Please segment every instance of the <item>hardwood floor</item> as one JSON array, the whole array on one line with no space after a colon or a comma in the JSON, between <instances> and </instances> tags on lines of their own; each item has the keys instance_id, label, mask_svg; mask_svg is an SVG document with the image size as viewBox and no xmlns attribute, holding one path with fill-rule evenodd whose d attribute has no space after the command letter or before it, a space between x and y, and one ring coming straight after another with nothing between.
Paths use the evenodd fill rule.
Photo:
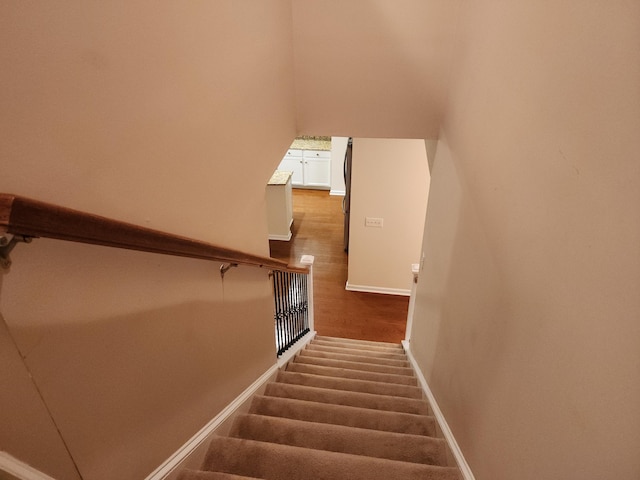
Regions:
<instances>
[{"instance_id":1,"label":"hardwood floor","mask_svg":"<svg viewBox=\"0 0 640 480\"><path fill-rule=\"evenodd\" d=\"M343 248L343 228L342 197L329 195L329 191L293 189L294 222L292 230L293 236L291 241L270 241L271 256L292 263L298 262L302 254L315 255L314 274L314 292L315 326L319 335L399 343L404 338L409 297L346 291L345 287L347 279L347 265L348 257Z\"/></svg>"}]
</instances>

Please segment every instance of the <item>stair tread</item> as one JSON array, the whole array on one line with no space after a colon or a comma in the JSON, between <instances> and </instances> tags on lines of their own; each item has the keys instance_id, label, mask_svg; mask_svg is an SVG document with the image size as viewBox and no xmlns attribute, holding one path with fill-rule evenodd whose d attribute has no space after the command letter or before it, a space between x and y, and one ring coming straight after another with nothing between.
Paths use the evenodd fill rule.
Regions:
<instances>
[{"instance_id":1,"label":"stair tread","mask_svg":"<svg viewBox=\"0 0 640 480\"><path fill-rule=\"evenodd\" d=\"M346 426L427 436L435 436L436 432L434 417L410 413L368 409L356 406L339 405L282 397L270 397L257 394L253 399L248 413L275 416L320 423L338 424Z\"/></svg>"},{"instance_id":2,"label":"stair tread","mask_svg":"<svg viewBox=\"0 0 640 480\"><path fill-rule=\"evenodd\" d=\"M278 417L249 414L241 414L234 422L229 436L240 438L346 453L418 463L446 466L445 440L431 437L367 429L331 424L311 422Z\"/></svg>"},{"instance_id":3,"label":"stair tread","mask_svg":"<svg viewBox=\"0 0 640 480\"><path fill-rule=\"evenodd\" d=\"M459 480L458 469L368 457L257 441L214 436L204 462L204 469L257 477L272 480L335 480L339 479L362 480L386 480L390 478L397 478L422 480L427 476L432 480Z\"/></svg>"},{"instance_id":4,"label":"stair tread","mask_svg":"<svg viewBox=\"0 0 640 480\"><path fill-rule=\"evenodd\" d=\"M364 340L347 338L324 336L320 335L316 335L315 339L333 342L340 343L352 343L357 344L377 346L381 346L390 348L394 348L402 350L402 346L400 344L387 342L383 342Z\"/></svg>"},{"instance_id":5,"label":"stair tread","mask_svg":"<svg viewBox=\"0 0 640 480\"><path fill-rule=\"evenodd\" d=\"M397 375L402 375L415 378L412 369L409 367L400 367L349 361L330 358L297 355L294 361L297 363L301 363L313 365L334 366L332 367L345 368L354 370L369 371L383 373L391 373Z\"/></svg>"},{"instance_id":6,"label":"stair tread","mask_svg":"<svg viewBox=\"0 0 640 480\"><path fill-rule=\"evenodd\" d=\"M314 374L286 371L279 371L276 382L339 390L366 393L377 395L397 396L405 398L422 399L422 392L421 387L388 383L369 380L345 378Z\"/></svg>"},{"instance_id":7,"label":"stair tread","mask_svg":"<svg viewBox=\"0 0 640 480\"><path fill-rule=\"evenodd\" d=\"M184 469L179 475L177 480L265 480L254 477L241 476L228 473L198 470Z\"/></svg>"},{"instance_id":8,"label":"stair tread","mask_svg":"<svg viewBox=\"0 0 640 480\"><path fill-rule=\"evenodd\" d=\"M427 402L423 399L416 399L351 391L337 390L311 386L273 382L266 385L265 396L287 396L294 398L318 402L362 407L371 409L427 415L429 411Z\"/></svg>"},{"instance_id":9,"label":"stair tread","mask_svg":"<svg viewBox=\"0 0 640 480\"><path fill-rule=\"evenodd\" d=\"M361 350L384 352L393 353L404 353L404 349L398 345L389 346L383 345L374 345L355 343L344 343L342 342L328 341L317 337L313 339L312 344L330 346L342 346L346 348L353 348Z\"/></svg>"},{"instance_id":10,"label":"stair tread","mask_svg":"<svg viewBox=\"0 0 640 480\"><path fill-rule=\"evenodd\" d=\"M405 352L397 352L393 353L374 351L348 347L341 345L332 346L330 345L324 345L313 342L306 346L306 350L312 350L335 353L355 355L364 357L383 358L395 360L406 361L407 359Z\"/></svg>"},{"instance_id":11,"label":"stair tread","mask_svg":"<svg viewBox=\"0 0 640 480\"><path fill-rule=\"evenodd\" d=\"M400 367L409 367L409 363L405 360L387 359L367 356L355 355L331 352L325 352L317 350L304 349L298 354L301 356L307 356L352 361L356 362L377 364Z\"/></svg>"},{"instance_id":12,"label":"stair tread","mask_svg":"<svg viewBox=\"0 0 640 480\"><path fill-rule=\"evenodd\" d=\"M336 377L374 381L413 386L417 386L417 379L413 377L388 373L373 372L343 368L299 363L294 360L287 365L286 370L288 371Z\"/></svg>"}]
</instances>

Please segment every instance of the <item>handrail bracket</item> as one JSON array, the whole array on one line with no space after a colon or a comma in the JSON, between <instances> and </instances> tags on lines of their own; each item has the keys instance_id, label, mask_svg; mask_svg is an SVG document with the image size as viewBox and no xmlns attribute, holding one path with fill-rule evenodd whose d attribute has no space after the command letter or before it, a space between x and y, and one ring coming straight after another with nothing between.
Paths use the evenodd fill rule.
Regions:
<instances>
[{"instance_id":1,"label":"handrail bracket","mask_svg":"<svg viewBox=\"0 0 640 480\"><path fill-rule=\"evenodd\" d=\"M223 264L220 266L220 270L221 278L224 279L224 277L225 273L233 267L237 267L239 265L236 263L228 263L227 265Z\"/></svg>"},{"instance_id":2,"label":"handrail bracket","mask_svg":"<svg viewBox=\"0 0 640 480\"><path fill-rule=\"evenodd\" d=\"M27 243L31 243L34 237L22 235L16 235L7 234L0 236L0 267L3 269L7 269L11 266L12 262L10 256L10 254L15 247L19 242Z\"/></svg>"}]
</instances>

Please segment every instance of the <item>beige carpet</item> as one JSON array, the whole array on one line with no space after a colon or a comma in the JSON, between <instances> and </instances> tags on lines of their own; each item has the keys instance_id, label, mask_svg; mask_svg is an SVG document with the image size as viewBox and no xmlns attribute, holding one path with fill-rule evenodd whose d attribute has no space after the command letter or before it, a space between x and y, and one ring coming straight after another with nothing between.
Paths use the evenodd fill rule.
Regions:
<instances>
[{"instance_id":1,"label":"beige carpet","mask_svg":"<svg viewBox=\"0 0 640 480\"><path fill-rule=\"evenodd\" d=\"M387 480L392 479L457 480L461 478L458 468L446 467L446 449L444 440L436 437L435 422L400 345L325 337L316 337L267 387L264 393L253 398L249 413L239 415L235 420L228 437L213 437L202 470L184 470L179 480L222 480L245 479L286 480Z\"/></svg>"}]
</instances>

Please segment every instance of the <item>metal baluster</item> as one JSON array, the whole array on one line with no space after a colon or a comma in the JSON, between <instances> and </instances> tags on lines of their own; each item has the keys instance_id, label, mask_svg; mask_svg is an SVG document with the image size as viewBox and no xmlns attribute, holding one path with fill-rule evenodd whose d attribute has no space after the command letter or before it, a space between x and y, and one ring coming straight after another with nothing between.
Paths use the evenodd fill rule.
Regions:
<instances>
[{"instance_id":1,"label":"metal baluster","mask_svg":"<svg viewBox=\"0 0 640 480\"><path fill-rule=\"evenodd\" d=\"M299 317L298 334L298 338L301 338L304 330L304 309L303 286L303 277L300 273L298 276L298 301Z\"/></svg>"},{"instance_id":2,"label":"metal baluster","mask_svg":"<svg viewBox=\"0 0 640 480\"><path fill-rule=\"evenodd\" d=\"M284 273L279 271L278 281L280 294L281 314L281 320L279 324L279 328L281 336L280 353L284 352L284 347L286 343L286 304L285 293L283 290L283 279Z\"/></svg>"},{"instance_id":3,"label":"metal baluster","mask_svg":"<svg viewBox=\"0 0 640 480\"><path fill-rule=\"evenodd\" d=\"M295 336L295 323L296 319L295 304L295 299L293 294L295 293L295 274L291 273L288 273L289 305L290 316L289 329L290 334L288 343L287 348L294 343Z\"/></svg>"},{"instance_id":4,"label":"metal baluster","mask_svg":"<svg viewBox=\"0 0 640 480\"><path fill-rule=\"evenodd\" d=\"M309 331L308 304L308 280L307 275L290 272L274 271L273 280L276 312L275 317L276 340L277 354L280 355L289 348Z\"/></svg>"},{"instance_id":5,"label":"metal baluster","mask_svg":"<svg viewBox=\"0 0 640 480\"><path fill-rule=\"evenodd\" d=\"M279 285L278 280L280 272L278 271L274 271L272 280L273 280L274 297L275 309L275 315L276 345L278 354L280 353L282 342L281 329L280 325L281 317L281 310Z\"/></svg>"},{"instance_id":6,"label":"metal baluster","mask_svg":"<svg viewBox=\"0 0 640 480\"><path fill-rule=\"evenodd\" d=\"M284 352L287 348L287 346L290 340L289 323L289 304L287 287L288 279L288 273L283 272L281 276L282 301L283 303L283 343L280 349Z\"/></svg>"},{"instance_id":7,"label":"metal baluster","mask_svg":"<svg viewBox=\"0 0 640 480\"><path fill-rule=\"evenodd\" d=\"M285 272L279 272L278 283L279 292L280 298L280 304L281 314L280 318L279 329L281 333L281 342L279 348L280 353L284 352L286 346L287 340L286 324L287 320L287 315L286 296L284 288L284 282Z\"/></svg>"},{"instance_id":8,"label":"metal baluster","mask_svg":"<svg viewBox=\"0 0 640 480\"><path fill-rule=\"evenodd\" d=\"M298 292L298 274L294 274L292 294L293 298L295 316L294 317L294 339L296 339L299 331L299 323Z\"/></svg>"},{"instance_id":9,"label":"metal baluster","mask_svg":"<svg viewBox=\"0 0 640 480\"><path fill-rule=\"evenodd\" d=\"M300 288L301 310L301 322L300 331L301 337L305 333L306 315L306 303L304 294L305 292L304 286L305 284L305 279L303 275L301 275L300 280Z\"/></svg>"},{"instance_id":10,"label":"metal baluster","mask_svg":"<svg viewBox=\"0 0 640 480\"><path fill-rule=\"evenodd\" d=\"M272 287L274 298L274 324L275 336L276 348L278 352L279 350L278 327L277 323L278 321L278 296L276 286L276 281L275 281L278 272L274 271L271 277Z\"/></svg>"},{"instance_id":11,"label":"metal baluster","mask_svg":"<svg viewBox=\"0 0 640 480\"><path fill-rule=\"evenodd\" d=\"M282 277L283 297L284 302L285 320L284 330L285 334L285 341L282 347L283 351L286 350L291 338L290 321L290 301L288 295L289 272L285 272Z\"/></svg>"},{"instance_id":12,"label":"metal baluster","mask_svg":"<svg viewBox=\"0 0 640 480\"><path fill-rule=\"evenodd\" d=\"M307 284L307 277L302 278L302 288L303 310L304 310L302 331L306 333L308 329L308 307Z\"/></svg>"},{"instance_id":13,"label":"metal baluster","mask_svg":"<svg viewBox=\"0 0 640 480\"><path fill-rule=\"evenodd\" d=\"M304 284L303 294L304 302L305 313L304 318L304 329L305 333L309 331L309 313L308 290L308 277L305 275L303 282Z\"/></svg>"}]
</instances>

